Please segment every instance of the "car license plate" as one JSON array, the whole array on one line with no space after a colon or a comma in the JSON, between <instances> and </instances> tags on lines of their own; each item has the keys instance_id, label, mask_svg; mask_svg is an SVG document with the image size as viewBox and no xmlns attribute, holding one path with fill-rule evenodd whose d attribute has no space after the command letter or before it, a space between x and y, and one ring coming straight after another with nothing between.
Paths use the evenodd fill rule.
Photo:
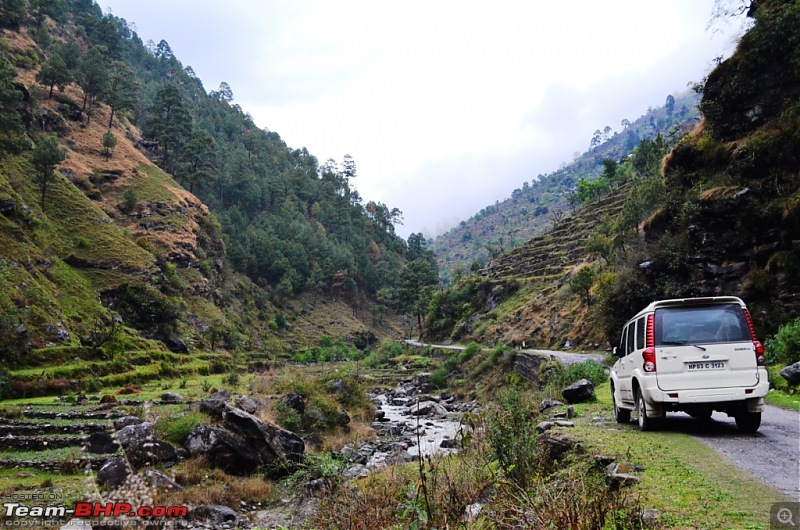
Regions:
<instances>
[{"instance_id":1,"label":"car license plate","mask_svg":"<svg viewBox=\"0 0 800 530\"><path fill-rule=\"evenodd\" d=\"M721 361L706 361L704 362L699 362L687 363L687 370L690 371L719 370L725 370L725 363Z\"/></svg>"}]
</instances>

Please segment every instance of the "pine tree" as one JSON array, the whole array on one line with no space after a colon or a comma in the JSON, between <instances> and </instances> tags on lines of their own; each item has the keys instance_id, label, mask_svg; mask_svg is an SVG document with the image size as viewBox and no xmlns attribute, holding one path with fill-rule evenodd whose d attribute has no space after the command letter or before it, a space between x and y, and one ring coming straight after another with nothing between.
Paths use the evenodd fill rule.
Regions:
<instances>
[{"instance_id":1,"label":"pine tree","mask_svg":"<svg viewBox=\"0 0 800 530\"><path fill-rule=\"evenodd\" d=\"M49 94L48 98L52 98L53 89L56 85L62 93L67 84L72 81L72 77L61 54L57 52L51 55L42 67L36 77L37 82L41 84L49 87Z\"/></svg>"},{"instance_id":2,"label":"pine tree","mask_svg":"<svg viewBox=\"0 0 800 530\"><path fill-rule=\"evenodd\" d=\"M54 180L54 174L55 166L65 159L65 151L59 147L58 136L52 135L37 143L30 158L30 160L36 170L35 179L40 188L41 194L41 205L43 213L45 209L45 199L48 186L50 182Z\"/></svg>"}]
</instances>

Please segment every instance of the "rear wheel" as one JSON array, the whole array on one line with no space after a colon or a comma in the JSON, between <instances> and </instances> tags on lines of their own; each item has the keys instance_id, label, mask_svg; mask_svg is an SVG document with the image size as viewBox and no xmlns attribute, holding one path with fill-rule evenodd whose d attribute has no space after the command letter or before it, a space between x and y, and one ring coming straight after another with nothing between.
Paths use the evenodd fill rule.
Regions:
<instances>
[{"instance_id":1,"label":"rear wheel","mask_svg":"<svg viewBox=\"0 0 800 530\"><path fill-rule=\"evenodd\" d=\"M735 420L738 430L745 433L754 433L759 429L761 421L761 413L757 412L753 413L749 412L743 412L735 416Z\"/></svg>"},{"instance_id":2,"label":"rear wheel","mask_svg":"<svg viewBox=\"0 0 800 530\"><path fill-rule=\"evenodd\" d=\"M623 409L619 407L614 394L614 386L611 387L612 398L614 409L615 418L617 423L625 424L630 422L631 415L631 411L627 409Z\"/></svg>"},{"instance_id":3,"label":"rear wheel","mask_svg":"<svg viewBox=\"0 0 800 530\"><path fill-rule=\"evenodd\" d=\"M656 420L647 416L645 401L641 389L638 388L636 398L637 408L638 424L641 431L650 431L654 429Z\"/></svg>"}]
</instances>

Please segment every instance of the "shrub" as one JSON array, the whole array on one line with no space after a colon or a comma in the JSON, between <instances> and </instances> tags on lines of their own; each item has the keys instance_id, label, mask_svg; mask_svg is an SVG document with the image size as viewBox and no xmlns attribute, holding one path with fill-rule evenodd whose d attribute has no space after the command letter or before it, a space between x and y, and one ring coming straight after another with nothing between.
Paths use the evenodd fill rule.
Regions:
<instances>
[{"instance_id":1,"label":"shrub","mask_svg":"<svg viewBox=\"0 0 800 530\"><path fill-rule=\"evenodd\" d=\"M129 188L123 193L122 200L122 210L129 213L134 210L138 202L138 197L135 190L133 188Z\"/></svg>"},{"instance_id":2,"label":"shrub","mask_svg":"<svg viewBox=\"0 0 800 530\"><path fill-rule=\"evenodd\" d=\"M501 395L496 408L489 414L486 435L494 459L506 475L524 490L536 476L539 460L536 441L538 433L535 428L539 411L528 394L512 386Z\"/></svg>"},{"instance_id":3,"label":"shrub","mask_svg":"<svg viewBox=\"0 0 800 530\"><path fill-rule=\"evenodd\" d=\"M298 411L279 401L275 407L275 418L278 424L285 429L294 432L298 432L302 426L302 421L301 416Z\"/></svg>"},{"instance_id":4,"label":"shrub","mask_svg":"<svg viewBox=\"0 0 800 530\"><path fill-rule=\"evenodd\" d=\"M475 354L479 352L481 348L480 345L472 341L461 353L458 358L460 364L468 362Z\"/></svg>"},{"instance_id":5,"label":"shrub","mask_svg":"<svg viewBox=\"0 0 800 530\"><path fill-rule=\"evenodd\" d=\"M767 340L765 344L766 356L769 364L789 365L800 361L800 318L799 318L781 327L775 336Z\"/></svg>"},{"instance_id":6,"label":"shrub","mask_svg":"<svg viewBox=\"0 0 800 530\"><path fill-rule=\"evenodd\" d=\"M592 382L596 387L601 385L607 381L607 376L604 366L596 361L590 359L586 361L565 366L559 362L555 361L544 364L540 367L540 378L544 384L555 388L559 388L567 386L581 379L586 379Z\"/></svg>"},{"instance_id":7,"label":"shrub","mask_svg":"<svg viewBox=\"0 0 800 530\"><path fill-rule=\"evenodd\" d=\"M192 430L198 425L209 422L209 418L204 414L199 412L195 412L175 417L162 417L155 423L154 427L158 437L180 445L184 442Z\"/></svg>"}]
</instances>

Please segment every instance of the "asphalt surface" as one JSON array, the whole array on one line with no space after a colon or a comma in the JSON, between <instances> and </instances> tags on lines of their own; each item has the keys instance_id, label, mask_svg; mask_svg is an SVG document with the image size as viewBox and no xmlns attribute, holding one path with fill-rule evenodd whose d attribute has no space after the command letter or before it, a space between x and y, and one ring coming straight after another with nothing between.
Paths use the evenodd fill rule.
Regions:
<instances>
[{"instance_id":1,"label":"asphalt surface","mask_svg":"<svg viewBox=\"0 0 800 530\"><path fill-rule=\"evenodd\" d=\"M659 426L659 430L685 433L693 436L716 450L732 462L750 473L763 482L800 501L800 412L767 405L762 415L761 428L755 434L742 434L737 430L734 419L723 413L715 412L710 420L697 420L684 413L669 413Z\"/></svg>"},{"instance_id":2,"label":"asphalt surface","mask_svg":"<svg viewBox=\"0 0 800 530\"><path fill-rule=\"evenodd\" d=\"M591 359L603 364L605 360L605 356L601 354L579 353L566 352L551 350L527 349L516 350L523 353L541 356L552 359L558 360L567 365L585 361ZM425 343L415 340L404 340L405 343L417 347L431 347L437 349L444 349L461 351L467 347L458 345L444 345Z\"/></svg>"}]
</instances>

